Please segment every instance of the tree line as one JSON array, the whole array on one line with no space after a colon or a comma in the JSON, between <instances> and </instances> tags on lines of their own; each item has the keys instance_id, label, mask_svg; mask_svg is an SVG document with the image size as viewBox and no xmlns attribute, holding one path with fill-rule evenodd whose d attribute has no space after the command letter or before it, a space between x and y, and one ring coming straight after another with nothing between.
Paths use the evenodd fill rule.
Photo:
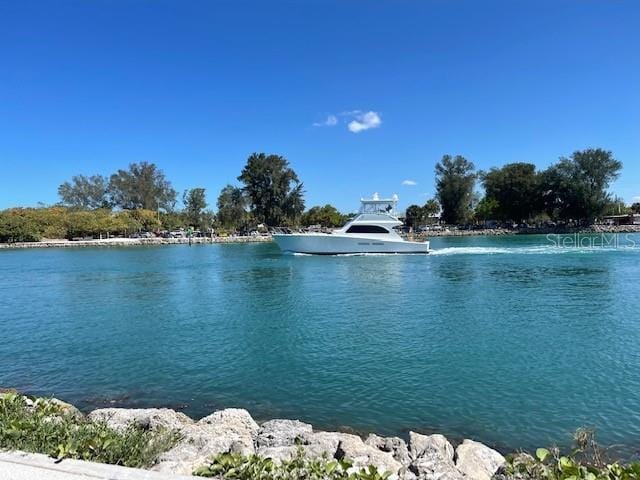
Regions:
<instances>
[{"instance_id":1,"label":"tree line","mask_svg":"<svg viewBox=\"0 0 640 480\"><path fill-rule=\"evenodd\" d=\"M599 147L574 152L570 157L562 157L547 169L539 171L534 164L521 162L508 164L485 171L477 171L473 163L462 156L444 155L435 168L435 198L428 201L424 206L412 205L406 209L406 222L413 226L424 224L433 214L436 209L441 210L440 217L443 223L454 225L485 222L489 220L521 224L531 222L551 221L585 226L608 214L640 212L640 202L627 207L623 200L612 196L608 190L611 183L619 177L623 165L610 152ZM484 195L480 196L475 190L478 184L483 187Z\"/></svg>"},{"instance_id":2,"label":"tree line","mask_svg":"<svg viewBox=\"0 0 640 480\"><path fill-rule=\"evenodd\" d=\"M133 163L126 169L121 169L109 176L98 175L76 175L58 187L60 202L53 207L8 209L0 212L0 242L36 241L42 238L69 238L115 234L126 234L139 231L173 230L190 226L203 232L218 231L245 231L259 224L272 225L294 225L301 221L305 206L303 184L283 156L255 153L250 155L245 166L237 178L241 186L226 185L217 198L217 213L209 208L205 188L199 187L186 190L182 195L182 208L177 208L178 194L161 169L149 162Z\"/></svg>"},{"instance_id":3,"label":"tree line","mask_svg":"<svg viewBox=\"0 0 640 480\"><path fill-rule=\"evenodd\" d=\"M182 208L178 208L178 193L160 168L149 162L133 163L107 177L99 174L90 176L76 175L58 187L60 203L52 207L10 209L0 212L0 241L34 241L43 238L69 238L148 231L169 230L190 226L203 232L217 231L246 232L260 224L272 225L337 227L349 219L332 205L315 206L305 211L303 184L284 156L254 152L249 157L237 179L240 185L227 184L218 195L215 212L208 206L206 188L194 187L182 193ZM619 175L623 165L609 151L597 148L578 151L541 171L529 163L513 163L483 171L477 171L473 163L462 156L444 155L435 168L435 196L423 205L411 205L405 211L405 222L414 227L436 221L454 225L485 222L489 220L520 223L549 220L587 225L607 213L640 212L640 203L627 207L622 200L614 197L607 191L610 185ZM481 197L475 190L481 184L485 194Z\"/></svg>"}]
</instances>

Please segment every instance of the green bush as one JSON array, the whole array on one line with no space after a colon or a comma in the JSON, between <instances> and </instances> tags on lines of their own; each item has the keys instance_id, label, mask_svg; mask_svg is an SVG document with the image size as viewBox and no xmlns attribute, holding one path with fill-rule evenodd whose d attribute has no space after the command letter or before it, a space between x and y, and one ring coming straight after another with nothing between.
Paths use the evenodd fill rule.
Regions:
<instances>
[{"instance_id":1,"label":"green bush","mask_svg":"<svg viewBox=\"0 0 640 480\"><path fill-rule=\"evenodd\" d=\"M352 466L351 462L346 459L339 460L323 458L317 459L306 459L303 449L299 448L296 455L291 460L277 463L270 458L266 458L254 455L247 457L232 453L226 453L215 456L208 464L198 468L193 474L197 476L221 478L231 480L385 480L391 475L387 472L379 473L375 467L371 466L369 468L349 473Z\"/></svg>"},{"instance_id":2,"label":"green bush","mask_svg":"<svg viewBox=\"0 0 640 480\"><path fill-rule=\"evenodd\" d=\"M102 422L91 422L81 416L73 414L57 404L45 399L37 399L32 403L21 395L13 393L0 394L0 449L23 451L48 454L58 459L71 458L142 468L150 467L155 464L160 454L172 448L178 440L178 436L175 432L165 430L147 431L139 427L132 426L121 432L112 429Z\"/></svg>"},{"instance_id":3,"label":"green bush","mask_svg":"<svg viewBox=\"0 0 640 480\"><path fill-rule=\"evenodd\" d=\"M609 462L605 461L606 451L599 447L595 440L595 435L592 430L580 429L574 435L576 446L571 452L563 456L557 448L548 449L542 448L537 449L535 457L525 454L519 454L508 457L506 464L497 474L496 479L533 480L640 480L640 463L621 464L617 462Z\"/></svg>"},{"instance_id":4,"label":"green bush","mask_svg":"<svg viewBox=\"0 0 640 480\"><path fill-rule=\"evenodd\" d=\"M0 212L0 242L28 242L39 241L41 237L41 233L37 223L30 214L32 212L28 209L11 209Z\"/></svg>"}]
</instances>

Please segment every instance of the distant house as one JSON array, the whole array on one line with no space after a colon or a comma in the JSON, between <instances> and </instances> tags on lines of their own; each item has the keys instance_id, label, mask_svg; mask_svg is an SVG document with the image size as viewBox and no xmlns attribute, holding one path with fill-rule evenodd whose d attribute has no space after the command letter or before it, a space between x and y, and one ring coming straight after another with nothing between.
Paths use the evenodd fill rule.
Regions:
<instances>
[{"instance_id":1,"label":"distant house","mask_svg":"<svg viewBox=\"0 0 640 480\"><path fill-rule=\"evenodd\" d=\"M626 214L622 215L614 215L604 216L602 219L602 223L608 225L640 225L640 214Z\"/></svg>"}]
</instances>

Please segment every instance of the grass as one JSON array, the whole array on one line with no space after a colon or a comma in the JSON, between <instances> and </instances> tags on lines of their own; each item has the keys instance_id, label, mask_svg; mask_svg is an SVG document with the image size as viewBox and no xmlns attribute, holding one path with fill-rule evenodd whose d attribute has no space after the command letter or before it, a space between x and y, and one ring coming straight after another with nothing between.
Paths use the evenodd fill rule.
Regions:
<instances>
[{"instance_id":1,"label":"grass","mask_svg":"<svg viewBox=\"0 0 640 480\"><path fill-rule=\"evenodd\" d=\"M166 430L148 431L136 426L131 426L123 431L117 431L109 427L103 422L91 422L82 416L76 415L61 406L46 399L31 400L16 393L0 394L0 450L20 450L28 452L47 454L61 460L65 458L72 458L139 468L147 468L155 464L160 454L172 448L179 438L175 432Z\"/></svg>"},{"instance_id":2,"label":"grass","mask_svg":"<svg viewBox=\"0 0 640 480\"><path fill-rule=\"evenodd\" d=\"M353 472L351 461L345 459L339 460L323 458L317 459L310 459L305 456L303 449L300 447L292 460L276 463L272 459L253 455L246 457L239 454L227 453L218 455L212 458L209 463L197 469L193 474L197 476L221 478L227 480L385 480L391 475L387 472L381 473L373 466Z\"/></svg>"}]
</instances>

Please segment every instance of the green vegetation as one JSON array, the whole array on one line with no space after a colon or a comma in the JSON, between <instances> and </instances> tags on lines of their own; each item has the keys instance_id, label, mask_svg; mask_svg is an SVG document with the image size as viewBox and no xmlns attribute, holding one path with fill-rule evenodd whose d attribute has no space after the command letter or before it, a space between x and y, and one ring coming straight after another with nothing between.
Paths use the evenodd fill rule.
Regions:
<instances>
[{"instance_id":1,"label":"green vegetation","mask_svg":"<svg viewBox=\"0 0 640 480\"><path fill-rule=\"evenodd\" d=\"M612 152L601 149L589 149L574 152L570 158L561 157L559 162L542 173L541 178L541 196L545 210L553 218L558 218L565 221L573 220L583 224L590 224L603 213L612 199L607 190L611 182L618 178L622 164L612 156Z\"/></svg>"},{"instance_id":2,"label":"green vegetation","mask_svg":"<svg viewBox=\"0 0 640 480\"><path fill-rule=\"evenodd\" d=\"M415 228L425 224L434 223L438 220L434 216L440 212L440 205L436 199L429 199L424 206L414 205L410 205L405 212L405 223L409 226Z\"/></svg>"},{"instance_id":3,"label":"green vegetation","mask_svg":"<svg viewBox=\"0 0 640 480\"><path fill-rule=\"evenodd\" d=\"M238 178L244 185L243 191L247 198L253 214L256 220L271 226L293 223L297 221L304 210L303 185L285 158L277 155L267 155L263 153L254 153L248 158L247 163Z\"/></svg>"},{"instance_id":4,"label":"green vegetation","mask_svg":"<svg viewBox=\"0 0 640 480\"><path fill-rule=\"evenodd\" d=\"M170 182L166 179L163 172L154 164L146 162L130 164L128 170L119 170L110 177L108 192L112 206L128 210L141 209L152 210L162 208L166 210L171 210L175 207L177 193L172 187Z\"/></svg>"},{"instance_id":5,"label":"green vegetation","mask_svg":"<svg viewBox=\"0 0 640 480\"><path fill-rule=\"evenodd\" d=\"M481 223L498 218L499 203L496 199L484 196L478 203L474 211L474 221Z\"/></svg>"},{"instance_id":6,"label":"green vegetation","mask_svg":"<svg viewBox=\"0 0 640 480\"><path fill-rule=\"evenodd\" d=\"M205 233L213 231L247 233L262 224L273 227L282 225L335 227L343 225L349 218L331 205L315 206L304 212L303 184L283 156L261 153L251 154L238 178L241 186L225 185L216 200L217 213L207 209L206 189L199 187L186 190L182 196L183 210L176 209L176 192L157 166L149 162L134 163L108 177L100 175L86 176L78 175L58 187L61 205L37 208L16 208L0 211L0 242L23 242L38 241L43 238L67 238L127 235L139 231L169 231L190 227ZM553 222L587 227L604 215L622 215L640 212L640 202L627 207L622 199L613 197L608 191L610 185L619 176L622 166L610 151L596 148L577 151L540 172L530 163L513 163L478 173L473 163L462 156L444 155L436 167L436 195L422 206L412 205L406 209L405 223L414 228L438 221L454 225L495 221L511 224ZM474 190L478 179L485 189L482 199Z\"/></svg>"},{"instance_id":7,"label":"green vegetation","mask_svg":"<svg viewBox=\"0 0 640 480\"><path fill-rule=\"evenodd\" d=\"M464 224L471 218L474 187L477 177L474 164L463 157L458 155L454 157L450 155L444 155L441 160L436 166L436 196L442 208L442 220L448 224Z\"/></svg>"},{"instance_id":8,"label":"green vegetation","mask_svg":"<svg viewBox=\"0 0 640 480\"><path fill-rule=\"evenodd\" d=\"M301 224L305 226L320 225L323 227L339 227L346 223L348 216L342 214L333 206L329 204L322 206L314 206L304 213L301 218Z\"/></svg>"},{"instance_id":9,"label":"green vegetation","mask_svg":"<svg viewBox=\"0 0 640 480\"><path fill-rule=\"evenodd\" d=\"M228 480L385 480L391 475L387 473L379 473L375 467L371 467L350 473L347 471L352 468L352 463L346 459L339 460L322 458L318 459L312 459L306 458L303 449L299 448L296 455L291 460L278 463L269 458L265 458L254 455L247 457L238 454L228 453L218 455L212 459L210 463L197 469L193 474L197 476L222 478Z\"/></svg>"},{"instance_id":10,"label":"green vegetation","mask_svg":"<svg viewBox=\"0 0 640 480\"><path fill-rule=\"evenodd\" d=\"M176 192L161 170L156 165L147 162L133 163L125 170L119 170L108 178L101 175L86 176L78 175L58 187L61 205L37 208L16 208L0 211L0 242L25 242L38 241L44 238L72 238L120 236L142 231L148 232L192 227L206 233L212 230L246 232L263 222L269 225L297 224L304 209L302 184L283 156L260 154L251 154L239 178L243 183L243 187L227 185L221 192L217 202L218 215L207 209L206 189L194 188L185 191L182 197L184 209L176 210Z\"/></svg>"},{"instance_id":11,"label":"green vegetation","mask_svg":"<svg viewBox=\"0 0 640 480\"><path fill-rule=\"evenodd\" d=\"M67 406L44 399L29 400L21 395L13 393L0 394L0 449L18 450L35 453L44 453L59 459L72 458L142 468L150 467L155 464L160 454L172 448L179 439L175 432L158 430L148 431L132 426L121 432L116 431L99 422L90 422Z\"/></svg>"},{"instance_id":12,"label":"green vegetation","mask_svg":"<svg viewBox=\"0 0 640 480\"><path fill-rule=\"evenodd\" d=\"M479 212L476 206L476 215L490 219L506 221L510 220L519 223L525 222L534 216L541 208L539 189L539 181L535 165L527 163L512 163L499 168L493 168L487 172L480 175L485 189L485 201Z\"/></svg>"},{"instance_id":13,"label":"green vegetation","mask_svg":"<svg viewBox=\"0 0 640 480\"><path fill-rule=\"evenodd\" d=\"M74 176L70 182L66 182L59 186L58 191L62 204L72 207L87 209L106 208L118 208L128 210L142 209L153 210L159 209L172 210L176 202L176 193L162 171L154 163L143 162L130 164L127 170L119 170L110 176L109 181L102 175L95 175L88 177L82 175Z\"/></svg>"},{"instance_id":14,"label":"green vegetation","mask_svg":"<svg viewBox=\"0 0 640 480\"><path fill-rule=\"evenodd\" d=\"M158 220L158 213L148 210L113 211L109 209L79 210L67 207L58 206L45 208L19 208L0 211L0 242L25 242L38 241L44 238L66 238L70 239L88 236L94 237L103 236L124 235L140 231L152 231L160 228L161 224Z\"/></svg>"},{"instance_id":15,"label":"green vegetation","mask_svg":"<svg viewBox=\"0 0 640 480\"><path fill-rule=\"evenodd\" d=\"M541 172L537 172L534 165L525 163L513 163L480 174L485 190L485 199L492 201L491 219L521 223L545 216L553 220L563 222L574 222L581 225L590 225L597 218L616 209L621 200L613 199L607 190L612 181L617 178L622 167L622 163L614 159L611 152L600 149L589 149L574 152L570 158L561 157L558 163ZM483 211L481 217L489 212Z\"/></svg>"},{"instance_id":16,"label":"green vegetation","mask_svg":"<svg viewBox=\"0 0 640 480\"><path fill-rule=\"evenodd\" d=\"M562 455L557 448L549 449L541 448L537 449L535 458L527 454L519 454L508 457L506 464L494 478L499 479L536 480L636 480L640 479L640 463L623 464L616 462L609 462L605 460L606 452L597 445L593 431L586 429L580 429L573 435L577 447L567 455Z\"/></svg>"},{"instance_id":17,"label":"green vegetation","mask_svg":"<svg viewBox=\"0 0 640 480\"><path fill-rule=\"evenodd\" d=\"M247 210L247 200L243 193L242 189L231 185L226 185L222 190L217 201L218 212L217 216L218 224L223 228L229 230L243 229L247 228L250 216Z\"/></svg>"},{"instance_id":18,"label":"green vegetation","mask_svg":"<svg viewBox=\"0 0 640 480\"><path fill-rule=\"evenodd\" d=\"M34 209L14 209L0 212L0 242L28 242L39 241L42 236L41 228L30 213Z\"/></svg>"},{"instance_id":19,"label":"green vegetation","mask_svg":"<svg viewBox=\"0 0 640 480\"><path fill-rule=\"evenodd\" d=\"M183 214L187 225L196 226L202 231L207 231L214 227L215 221L215 215L211 210L206 210L207 206L206 197L206 190L203 188L194 188L184 192L183 197L183 201L184 207Z\"/></svg>"},{"instance_id":20,"label":"green vegetation","mask_svg":"<svg viewBox=\"0 0 640 480\"><path fill-rule=\"evenodd\" d=\"M512 163L484 172L476 172L473 163L460 156L445 155L436 166L436 195L442 206L442 220L449 224L465 224L472 220L483 222L487 220L521 223L546 219L564 223L572 223L585 226L593 224L596 219L610 212L630 213L622 200L613 198L607 189L620 173L623 164L614 158L612 152L597 148L574 152L569 158L564 157L544 171L538 172L532 163ZM485 196L477 203L474 198L475 179L480 179L484 188Z\"/></svg>"},{"instance_id":21,"label":"green vegetation","mask_svg":"<svg viewBox=\"0 0 640 480\"><path fill-rule=\"evenodd\" d=\"M58 191L59 196L63 204L71 206L90 209L107 208L111 205L108 197L109 185L107 179L101 175L94 175L89 177L82 175L72 176L71 182L65 182L59 186Z\"/></svg>"}]
</instances>

